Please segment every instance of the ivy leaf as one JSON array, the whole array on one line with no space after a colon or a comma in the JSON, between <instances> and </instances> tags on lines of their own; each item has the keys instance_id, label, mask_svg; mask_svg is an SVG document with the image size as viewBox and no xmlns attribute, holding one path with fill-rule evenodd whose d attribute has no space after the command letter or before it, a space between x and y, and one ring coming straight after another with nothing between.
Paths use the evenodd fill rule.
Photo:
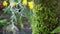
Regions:
<instances>
[{"instance_id":1,"label":"ivy leaf","mask_svg":"<svg viewBox=\"0 0 60 34\"><path fill-rule=\"evenodd\" d=\"M60 26L59 26L50 33L56 33L60 32Z\"/></svg>"}]
</instances>

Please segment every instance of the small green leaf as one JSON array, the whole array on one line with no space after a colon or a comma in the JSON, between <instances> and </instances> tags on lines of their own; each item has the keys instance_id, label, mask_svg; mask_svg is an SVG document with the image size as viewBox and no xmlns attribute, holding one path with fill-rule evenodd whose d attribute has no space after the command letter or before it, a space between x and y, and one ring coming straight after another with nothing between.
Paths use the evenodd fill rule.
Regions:
<instances>
[{"instance_id":1,"label":"small green leaf","mask_svg":"<svg viewBox=\"0 0 60 34\"><path fill-rule=\"evenodd\" d=\"M60 26L59 26L50 33L56 33L60 32Z\"/></svg>"}]
</instances>

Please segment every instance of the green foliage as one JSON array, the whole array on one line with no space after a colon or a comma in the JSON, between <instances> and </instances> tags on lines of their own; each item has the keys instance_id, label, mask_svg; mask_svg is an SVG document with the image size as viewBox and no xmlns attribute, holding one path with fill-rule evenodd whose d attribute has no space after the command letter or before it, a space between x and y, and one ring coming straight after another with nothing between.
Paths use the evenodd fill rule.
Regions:
<instances>
[{"instance_id":1,"label":"green foliage","mask_svg":"<svg viewBox=\"0 0 60 34\"><path fill-rule=\"evenodd\" d=\"M51 33L59 33L60 31L60 26L58 26L58 27L54 29Z\"/></svg>"},{"instance_id":2,"label":"green foliage","mask_svg":"<svg viewBox=\"0 0 60 34\"><path fill-rule=\"evenodd\" d=\"M35 28L33 34L48 34L48 33L52 34L49 32L53 31L53 30L56 26L58 22L58 17L56 17L56 12L55 8L57 4L56 2L58 1L55 0L38 0L41 2L37 5L36 6L34 9L35 9L33 13L34 17L34 19L33 26L31 27L36 28L38 29L36 30ZM49 1L49 2L48 3L48 1ZM53 3L53 1L54 1L54 2ZM55 4L54 5L54 3L55 3ZM36 26L35 27L35 25L36 25Z\"/></svg>"},{"instance_id":3,"label":"green foliage","mask_svg":"<svg viewBox=\"0 0 60 34\"><path fill-rule=\"evenodd\" d=\"M27 6L22 5L21 0L13 0L13 2L16 2L15 6L12 7L11 5L9 4L9 6L3 9L4 13L7 13L10 14L10 18L11 20L10 21L13 21L14 23L18 25L18 24L22 24L22 22L23 20L22 20L23 17L26 17L28 19L28 21L31 20L32 12ZM12 0L9 0L12 1ZM10 3L10 2L9 3Z\"/></svg>"},{"instance_id":4,"label":"green foliage","mask_svg":"<svg viewBox=\"0 0 60 34\"><path fill-rule=\"evenodd\" d=\"M3 26L9 25L8 24L8 23L6 19L2 19L4 20L0 20L0 27Z\"/></svg>"},{"instance_id":5,"label":"green foliage","mask_svg":"<svg viewBox=\"0 0 60 34\"><path fill-rule=\"evenodd\" d=\"M58 26L58 27L54 29L51 33L59 33L60 31L60 26Z\"/></svg>"},{"instance_id":6,"label":"green foliage","mask_svg":"<svg viewBox=\"0 0 60 34\"><path fill-rule=\"evenodd\" d=\"M55 12L56 11L55 8L57 4L57 1L56 0L35 0L35 6L33 10L30 10L27 6L24 6L22 5L20 0L14 0L14 2L16 2L16 5L13 7L9 5L8 7L5 8L5 9L3 9L4 13L7 13L10 14L10 18L12 19L10 21L12 21L12 23L14 23L18 25L18 24L22 24L22 21L24 21L22 20L22 17L26 17L30 23L32 28L32 34L51 34L50 32L52 31L55 32L56 30L53 31L53 29L55 29L56 26L58 22L58 18L56 17L56 12ZM4 25L6 21L6 20L1 20L0 23ZM29 2L30 0L28 0ZM58 27L57 29L59 29ZM37 2L37 1L39 1ZM16 9L18 9L16 10ZM12 0L11 0L12 1ZM10 2L9 2L10 3ZM20 3L19 2L20 2ZM3 24L4 23L4 24ZM17 23L18 23L18 24ZM59 32L59 31L58 32Z\"/></svg>"}]
</instances>

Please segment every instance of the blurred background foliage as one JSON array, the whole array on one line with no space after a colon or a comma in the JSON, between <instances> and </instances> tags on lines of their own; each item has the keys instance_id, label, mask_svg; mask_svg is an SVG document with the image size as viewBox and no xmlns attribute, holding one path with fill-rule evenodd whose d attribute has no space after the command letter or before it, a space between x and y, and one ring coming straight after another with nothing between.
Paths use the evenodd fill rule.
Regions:
<instances>
[{"instance_id":1,"label":"blurred background foliage","mask_svg":"<svg viewBox=\"0 0 60 34\"><path fill-rule=\"evenodd\" d=\"M34 29L34 34L52 34L51 32L53 31L54 33L53 34L55 33L55 32L53 31L55 28L58 27L58 18L56 13L56 7L58 3L57 3L57 0L34 0L35 3L35 8L34 9L33 15L36 15L34 17L35 22L34 23L36 24L36 26L35 25L33 26L34 28L33 29ZM57 28L57 31L55 30L57 34L59 31L58 31L58 28ZM35 30L34 28L36 28ZM35 26L35 27L34 26ZM37 32L36 32L37 31ZM58 31L58 32L57 31Z\"/></svg>"},{"instance_id":2,"label":"blurred background foliage","mask_svg":"<svg viewBox=\"0 0 60 34\"><path fill-rule=\"evenodd\" d=\"M12 16L13 15L13 18L12 19L15 20L15 23L18 25L19 24L21 25L22 22L23 22L22 17L26 17L30 23L31 25L31 28L32 28L32 34L54 34L55 32L54 31L56 31L57 34L59 31L57 32L55 28L57 27L58 30L60 30L60 29L58 29L58 18L56 13L56 7L57 7L57 0L23 0L20 2L23 3L23 4L18 4L18 5L16 5L17 7L14 6L14 7L11 8L9 5L7 7L5 7L5 9L3 9L5 13L7 13L10 14ZM14 0L14 2L18 3L20 0ZM17 10L17 12L13 10L15 10L14 7L17 9L20 9L20 10ZM28 2L31 2L32 4L29 5L29 3ZM34 8L30 9L30 6ZM1 19L1 22L4 22L5 20L2 21ZM14 14L11 13L14 12ZM24 1L25 3L22 2ZM0 24L1 25L2 23ZM20 5L22 5L20 6ZM19 7L21 7L19 8ZM21 11L21 10L23 10ZM23 14L21 15L21 14ZM19 23L17 24L17 23ZM53 30L55 30L53 31ZM9 1L9 0L8 0ZM32 2L31 1L32 1ZM24 5L23 5L24 4ZM20 8L21 8L21 9ZM21 13L20 13L21 12ZM15 15L14 14L15 14ZM52 32L52 33L51 33Z\"/></svg>"}]
</instances>

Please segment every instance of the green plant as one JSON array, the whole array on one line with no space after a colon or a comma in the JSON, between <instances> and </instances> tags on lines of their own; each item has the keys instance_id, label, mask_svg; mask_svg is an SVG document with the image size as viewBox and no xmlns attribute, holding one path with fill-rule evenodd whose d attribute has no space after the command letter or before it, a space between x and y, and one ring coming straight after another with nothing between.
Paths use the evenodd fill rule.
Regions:
<instances>
[{"instance_id":1,"label":"green plant","mask_svg":"<svg viewBox=\"0 0 60 34\"><path fill-rule=\"evenodd\" d=\"M55 12L56 11L55 8L57 4L57 1L56 0L38 0L39 2L35 2L36 4L34 4L35 5L33 9L29 9L30 7L33 7L33 4L31 4L31 6L28 6L29 3L28 2L30 2L30 0L28 0L28 2L26 2L26 5L24 5L22 4L22 0L8 0L9 3L9 5L3 9L4 13L8 13L10 15L10 18L11 20L10 21L12 23L17 25L19 24L21 25L22 24L22 17L26 17L28 20L30 22L32 29L32 34L48 34L49 33L50 34L53 34L49 32L53 31L54 28L56 28L56 26L58 22L58 18L56 17L56 12ZM3 22L4 20L2 21ZM26 0L27 1L27 0ZM36 1L36 0L35 0ZM32 2L33 3L33 2ZM17 23L18 23L18 24Z\"/></svg>"},{"instance_id":2,"label":"green plant","mask_svg":"<svg viewBox=\"0 0 60 34\"><path fill-rule=\"evenodd\" d=\"M1 20L0 21L0 27L3 26L7 26L8 24L7 20L5 19Z\"/></svg>"},{"instance_id":3,"label":"green plant","mask_svg":"<svg viewBox=\"0 0 60 34\"><path fill-rule=\"evenodd\" d=\"M59 33L60 31L60 26L58 26L58 27L54 29L51 33Z\"/></svg>"},{"instance_id":4,"label":"green plant","mask_svg":"<svg viewBox=\"0 0 60 34\"><path fill-rule=\"evenodd\" d=\"M9 5L3 9L4 13L6 13L10 15L10 20L11 18L10 22L17 25L20 24L21 26L23 19L22 21L22 17L26 17L28 20L29 22L30 20L32 15L32 11L29 9L28 5L24 5L22 4L22 0L12 0L14 1L10 0L8 1L9 3Z\"/></svg>"},{"instance_id":5,"label":"green plant","mask_svg":"<svg viewBox=\"0 0 60 34\"><path fill-rule=\"evenodd\" d=\"M56 12L55 8L57 4L57 1L55 0L38 0L41 2L39 4L35 5L34 12L33 13L34 17L33 15L34 19L32 22L33 25L32 26L34 32L32 33L35 34L48 34L48 33L52 34L51 31L53 31L54 28L56 28L58 21L58 17L56 17ZM53 3L53 1L54 1L54 2ZM34 29L35 28L37 29Z\"/></svg>"}]
</instances>

